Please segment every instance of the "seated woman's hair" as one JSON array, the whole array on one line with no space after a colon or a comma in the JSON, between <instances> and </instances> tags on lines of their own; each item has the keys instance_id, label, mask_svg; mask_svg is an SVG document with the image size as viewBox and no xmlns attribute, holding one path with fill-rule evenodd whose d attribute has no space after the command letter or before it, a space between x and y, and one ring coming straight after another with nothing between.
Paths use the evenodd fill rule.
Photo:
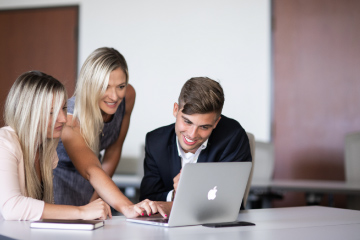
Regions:
<instances>
[{"instance_id":1,"label":"seated woman's hair","mask_svg":"<svg viewBox=\"0 0 360 240\"><path fill-rule=\"evenodd\" d=\"M13 128L19 138L23 153L25 174L25 182L28 196L33 198L40 199L50 203L53 201L52 172L52 160L56 151L58 139L47 139L47 129L50 122L52 129L51 136L52 136L56 120L59 112L63 107L65 101L67 101L67 95L65 87L56 79L44 73L37 71L31 71L23 74L18 77L11 88L6 100L4 115L5 124ZM36 174L35 167L35 159L38 150L40 161L43 187Z\"/></svg>"}]
</instances>

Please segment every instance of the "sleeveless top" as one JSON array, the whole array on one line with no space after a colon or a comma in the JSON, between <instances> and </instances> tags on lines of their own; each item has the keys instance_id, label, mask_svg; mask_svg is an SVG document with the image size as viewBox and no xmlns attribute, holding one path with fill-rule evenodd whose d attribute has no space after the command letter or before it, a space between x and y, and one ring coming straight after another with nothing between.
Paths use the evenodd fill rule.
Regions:
<instances>
[{"instance_id":1,"label":"sleeveless top","mask_svg":"<svg viewBox=\"0 0 360 240\"><path fill-rule=\"evenodd\" d=\"M53 171L54 177L53 181L54 189L54 199L56 204L73 205L80 206L88 204L94 190L90 183L79 174L68 155L61 140L60 140L56 150L59 158L58 167ZM125 97L118 107L111 121L104 123L104 126L100 135L100 151L106 149L118 139L122 122L125 112ZM68 99L67 112L72 115L74 111L75 97Z\"/></svg>"}]
</instances>

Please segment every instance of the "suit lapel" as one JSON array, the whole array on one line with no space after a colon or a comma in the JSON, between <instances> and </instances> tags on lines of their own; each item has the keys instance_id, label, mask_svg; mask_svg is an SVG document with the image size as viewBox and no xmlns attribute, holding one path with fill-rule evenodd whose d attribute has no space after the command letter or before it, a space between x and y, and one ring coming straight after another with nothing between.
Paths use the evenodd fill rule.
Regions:
<instances>
[{"instance_id":1,"label":"suit lapel","mask_svg":"<svg viewBox=\"0 0 360 240\"><path fill-rule=\"evenodd\" d=\"M207 148L206 148L201 151L199 156L197 162L208 162L208 148L210 146L207 146Z\"/></svg>"},{"instance_id":2,"label":"suit lapel","mask_svg":"<svg viewBox=\"0 0 360 240\"><path fill-rule=\"evenodd\" d=\"M177 146L176 145L176 141L173 142L173 143L168 146L168 156L170 156L170 161L169 159L170 166L170 170L172 175L172 179L174 177L180 172L181 168L181 159L179 155L178 154Z\"/></svg>"},{"instance_id":3,"label":"suit lapel","mask_svg":"<svg viewBox=\"0 0 360 240\"><path fill-rule=\"evenodd\" d=\"M210 135L207 145L207 147L201 151L197 162L209 162L210 158L209 159L209 154L211 147L212 143L211 145L211 137Z\"/></svg>"}]
</instances>

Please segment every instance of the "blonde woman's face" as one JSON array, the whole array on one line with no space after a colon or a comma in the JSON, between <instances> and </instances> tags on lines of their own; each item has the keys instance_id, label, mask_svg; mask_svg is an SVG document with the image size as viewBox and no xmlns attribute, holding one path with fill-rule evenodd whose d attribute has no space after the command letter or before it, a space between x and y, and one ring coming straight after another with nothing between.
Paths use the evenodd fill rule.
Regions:
<instances>
[{"instance_id":1,"label":"blonde woman's face","mask_svg":"<svg viewBox=\"0 0 360 240\"><path fill-rule=\"evenodd\" d=\"M55 124L53 134L53 138L60 138L63 128L66 123L67 119L67 111L66 102L64 102L63 105L62 109L60 109ZM47 138L51 138L52 127L52 123L53 119L52 118L54 114L53 113L53 108L52 106L51 114L47 130ZM54 107L54 104L53 105Z\"/></svg>"},{"instance_id":2,"label":"blonde woman's face","mask_svg":"<svg viewBox=\"0 0 360 240\"><path fill-rule=\"evenodd\" d=\"M103 116L106 115L113 115L124 98L125 97L126 89L126 76L122 69L121 68L117 68L110 73L109 82L105 93L101 98L99 102L99 106L103 114Z\"/></svg>"}]
</instances>

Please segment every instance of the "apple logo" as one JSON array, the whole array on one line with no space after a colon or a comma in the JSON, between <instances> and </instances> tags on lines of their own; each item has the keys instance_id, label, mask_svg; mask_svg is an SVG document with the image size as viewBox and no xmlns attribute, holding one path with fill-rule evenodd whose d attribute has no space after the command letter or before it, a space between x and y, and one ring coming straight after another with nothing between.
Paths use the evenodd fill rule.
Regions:
<instances>
[{"instance_id":1,"label":"apple logo","mask_svg":"<svg viewBox=\"0 0 360 240\"><path fill-rule=\"evenodd\" d=\"M217 186L213 187L215 188L209 190L208 195L208 200L214 200L216 198Z\"/></svg>"}]
</instances>

